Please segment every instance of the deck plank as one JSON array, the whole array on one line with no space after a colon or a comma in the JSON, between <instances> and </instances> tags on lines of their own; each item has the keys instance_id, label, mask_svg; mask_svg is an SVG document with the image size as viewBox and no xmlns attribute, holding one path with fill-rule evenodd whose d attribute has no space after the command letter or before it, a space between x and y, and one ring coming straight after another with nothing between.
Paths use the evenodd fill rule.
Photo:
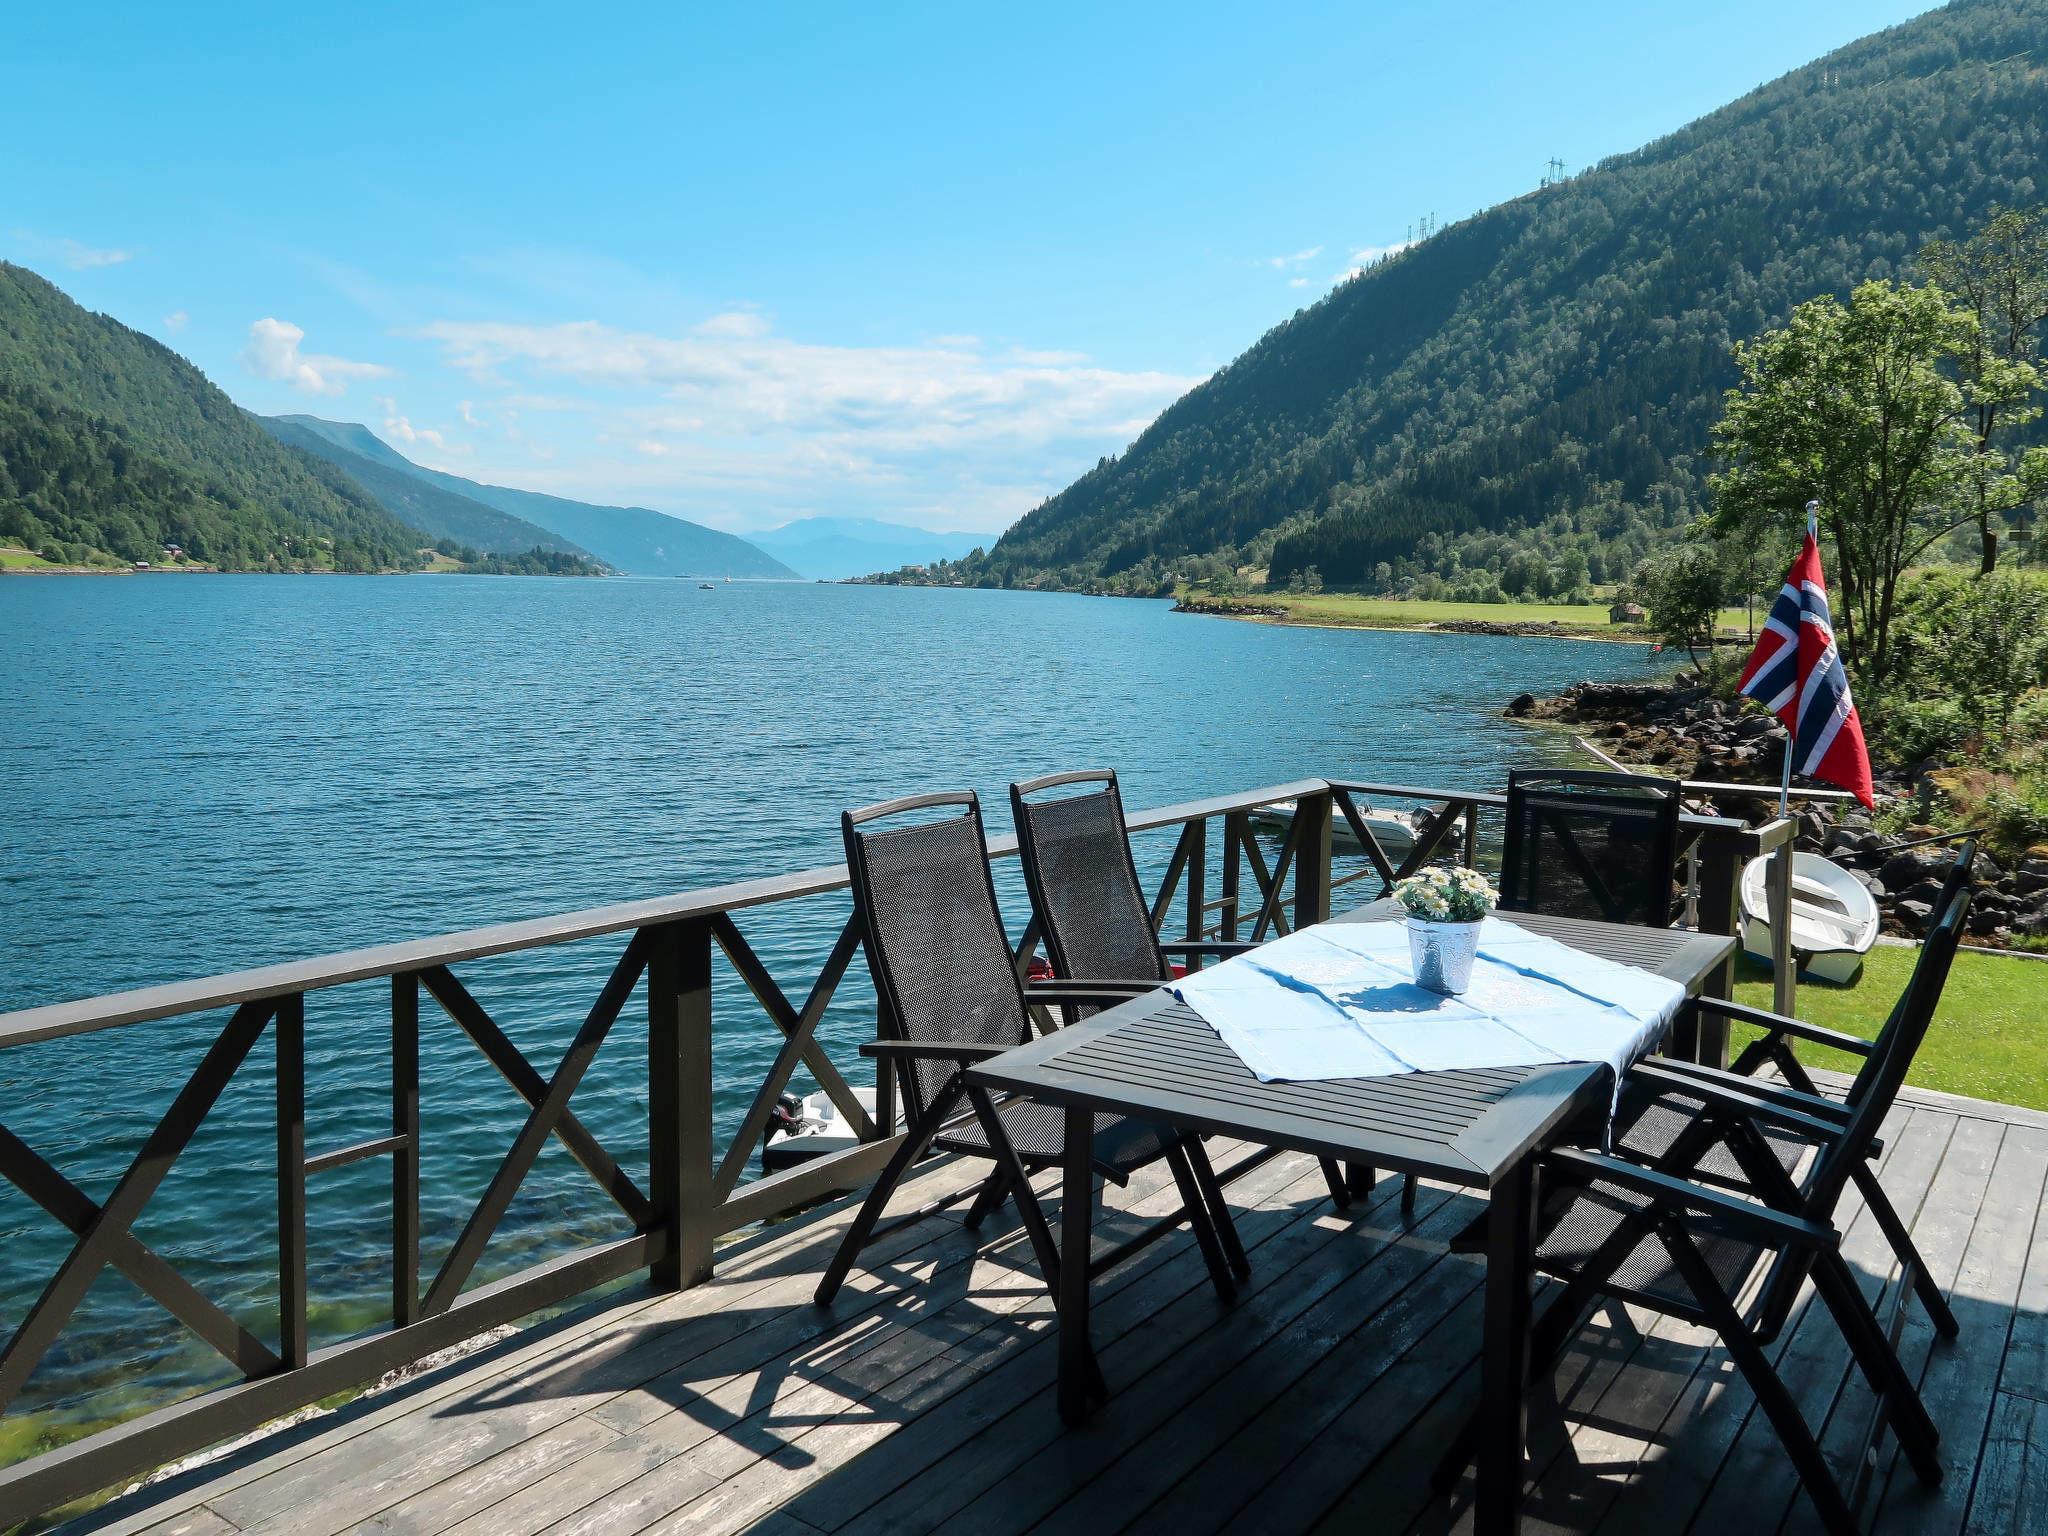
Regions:
<instances>
[{"instance_id":1,"label":"deck plank","mask_svg":"<svg viewBox=\"0 0 2048 1536\"><path fill-rule=\"evenodd\" d=\"M1053 1410L1053 1314L1010 1211L973 1236L950 1217L892 1232L830 1310L812 1307L809 1293L853 1206L843 1200L721 1250L714 1281L684 1293L621 1295L119 1501L73 1527L107 1536L340 1536L540 1536L883 1533L1172 1532L1404 1529L1441 1536L1470 1528L1471 1479L1443 1498L1426 1482L1437 1452L1476 1399L1480 1263L1445 1250L1477 1199L1428 1186L1415 1218L1400 1219L1396 1179L1341 1215L1330 1205L1314 1160L1288 1156L1255 1168L1230 1191L1255 1271L1236 1307L1220 1308L1186 1232L1165 1238L1100 1280L1093 1324L1114 1397L1090 1425L1068 1433ZM2048 1524L2048 1117L1918 1092L1901 1096L1879 1173L1959 1309L1964 1337L1942 1346L1910 1307L1904 1352L1943 1428L1947 1482L1929 1495L1897 1464L1872 1489L1878 1534L2028 1531ZM1533 1403L1528 1536L1574 1531L1811 1529L1811 1515L1752 1399L1705 1333L1637 1310L1585 1327L1550 1377L1558 1411ZM1809 1298L1777 1347L1784 1370L1838 1457L1869 1406L1830 1320ZM1876 1224L1853 1197L1841 1206L1845 1251L1872 1293L1897 1284ZM1103 1232L1173 1208L1172 1182L1158 1169L1115 1198ZM905 1184L904 1205L967 1184L985 1165L938 1159Z\"/></svg>"}]
</instances>

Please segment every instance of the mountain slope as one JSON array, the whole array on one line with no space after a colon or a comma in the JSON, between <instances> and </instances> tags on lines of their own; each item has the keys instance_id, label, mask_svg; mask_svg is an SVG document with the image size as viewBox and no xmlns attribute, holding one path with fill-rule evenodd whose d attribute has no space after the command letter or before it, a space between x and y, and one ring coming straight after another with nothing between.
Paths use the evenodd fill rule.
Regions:
<instances>
[{"instance_id":1,"label":"mountain slope","mask_svg":"<svg viewBox=\"0 0 2048 1536\"><path fill-rule=\"evenodd\" d=\"M556 537L547 547L580 549L619 571L647 575L732 575L740 577L790 579L796 575L789 567L735 536L645 508L601 506L535 492L486 484L415 464L359 424L328 421L309 416L293 415L269 419L294 429L294 438L310 451L352 466L362 461L510 517ZM374 471L365 482L386 483Z\"/></svg>"},{"instance_id":2,"label":"mountain slope","mask_svg":"<svg viewBox=\"0 0 2048 1536\"><path fill-rule=\"evenodd\" d=\"M129 559L157 559L165 543L179 543L196 558L229 569L384 569L417 567L422 539L360 487L262 431L195 367L150 338L79 306L46 280L22 267L0 262L0 497L0 533L36 546L59 545L74 560L102 550Z\"/></svg>"},{"instance_id":3,"label":"mountain slope","mask_svg":"<svg viewBox=\"0 0 2048 1536\"><path fill-rule=\"evenodd\" d=\"M391 514L435 539L491 554L519 554L536 549L587 557L589 553L556 533L422 478L410 463L391 450L365 428L353 427L361 441L383 451L375 457L342 446L337 435L319 429L338 425L299 415L256 419L274 438L329 461L375 497Z\"/></svg>"},{"instance_id":4,"label":"mountain slope","mask_svg":"<svg viewBox=\"0 0 2048 1536\"><path fill-rule=\"evenodd\" d=\"M959 559L987 541L985 536L965 533L936 532L873 519L846 517L816 517L799 520L751 537L751 543L777 557L807 578L833 580L895 570L904 566Z\"/></svg>"},{"instance_id":5,"label":"mountain slope","mask_svg":"<svg viewBox=\"0 0 2048 1536\"><path fill-rule=\"evenodd\" d=\"M1461 222L1342 285L1170 407L1136 442L1019 521L969 576L1012 582L1145 581L1201 555L1269 567L1275 583L1314 565L1324 581L1381 586L1392 577L1516 571L1517 555L1570 566L1560 581L1616 577L1702 507L1710 427L1733 380L1730 343L1781 321L1796 302L1876 276L1905 276L1926 238L1973 229L1995 203L2025 205L2048 198L2048 5L2039 0L1963 1L1852 45L1634 153Z\"/></svg>"}]
</instances>

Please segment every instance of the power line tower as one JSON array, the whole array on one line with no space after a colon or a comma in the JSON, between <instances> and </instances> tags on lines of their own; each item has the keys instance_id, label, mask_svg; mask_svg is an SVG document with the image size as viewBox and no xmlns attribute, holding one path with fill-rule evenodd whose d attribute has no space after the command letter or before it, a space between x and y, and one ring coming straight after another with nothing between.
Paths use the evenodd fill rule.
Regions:
<instances>
[{"instance_id":1,"label":"power line tower","mask_svg":"<svg viewBox=\"0 0 2048 1536\"><path fill-rule=\"evenodd\" d=\"M1553 157L1546 162L1546 173L1540 185L1547 188L1561 183L1565 176L1565 163L1559 158Z\"/></svg>"}]
</instances>

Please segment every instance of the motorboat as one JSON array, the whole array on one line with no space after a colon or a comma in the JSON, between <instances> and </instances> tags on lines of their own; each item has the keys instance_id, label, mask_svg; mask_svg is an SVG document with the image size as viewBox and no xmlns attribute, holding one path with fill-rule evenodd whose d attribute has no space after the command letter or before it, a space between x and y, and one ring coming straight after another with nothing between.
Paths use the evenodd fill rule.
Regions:
<instances>
[{"instance_id":1,"label":"motorboat","mask_svg":"<svg viewBox=\"0 0 2048 1536\"><path fill-rule=\"evenodd\" d=\"M826 1093L816 1092L803 1096L784 1092L771 1112L760 1155L764 1174L778 1173L820 1157L853 1149L860 1141L856 1127L846 1120ZM853 1097L872 1120L875 1112L875 1096L872 1087L852 1086Z\"/></svg>"},{"instance_id":2,"label":"motorboat","mask_svg":"<svg viewBox=\"0 0 2048 1536\"><path fill-rule=\"evenodd\" d=\"M1388 859L1398 867L1415 847L1415 829L1407 817L1394 809L1358 804L1360 818ZM1256 830L1284 836L1293 821L1297 804L1292 800L1281 800L1251 810L1247 817ZM1364 848L1346 817L1340 811L1332 818L1332 851L1337 854L1363 856Z\"/></svg>"},{"instance_id":3,"label":"motorboat","mask_svg":"<svg viewBox=\"0 0 2048 1536\"><path fill-rule=\"evenodd\" d=\"M1801 973L1825 981L1846 983L1854 980L1879 933L1880 913L1873 895L1846 869L1819 854L1800 852L1793 856L1790 926L1791 950ZM1773 953L1769 887L1776 854L1753 858L1744 868L1740 882L1743 949L1753 958L1769 966Z\"/></svg>"}]
</instances>

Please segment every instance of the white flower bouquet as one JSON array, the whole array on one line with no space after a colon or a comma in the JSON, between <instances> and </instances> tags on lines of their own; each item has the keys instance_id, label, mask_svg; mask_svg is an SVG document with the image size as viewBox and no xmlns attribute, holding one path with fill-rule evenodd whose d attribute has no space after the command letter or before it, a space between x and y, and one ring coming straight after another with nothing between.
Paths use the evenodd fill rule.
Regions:
<instances>
[{"instance_id":1,"label":"white flower bouquet","mask_svg":"<svg viewBox=\"0 0 2048 1536\"><path fill-rule=\"evenodd\" d=\"M1478 922L1495 909L1499 897L1487 878L1479 871L1462 867L1451 869L1433 867L1397 883L1391 892L1409 915L1430 922Z\"/></svg>"},{"instance_id":2,"label":"white flower bouquet","mask_svg":"<svg viewBox=\"0 0 2048 1536\"><path fill-rule=\"evenodd\" d=\"M1394 885L1393 895L1407 913L1411 958L1417 985L1452 996L1467 991L1475 962L1481 921L1497 906L1497 894L1483 874L1471 868L1431 868Z\"/></svg>"}]
</instances>

